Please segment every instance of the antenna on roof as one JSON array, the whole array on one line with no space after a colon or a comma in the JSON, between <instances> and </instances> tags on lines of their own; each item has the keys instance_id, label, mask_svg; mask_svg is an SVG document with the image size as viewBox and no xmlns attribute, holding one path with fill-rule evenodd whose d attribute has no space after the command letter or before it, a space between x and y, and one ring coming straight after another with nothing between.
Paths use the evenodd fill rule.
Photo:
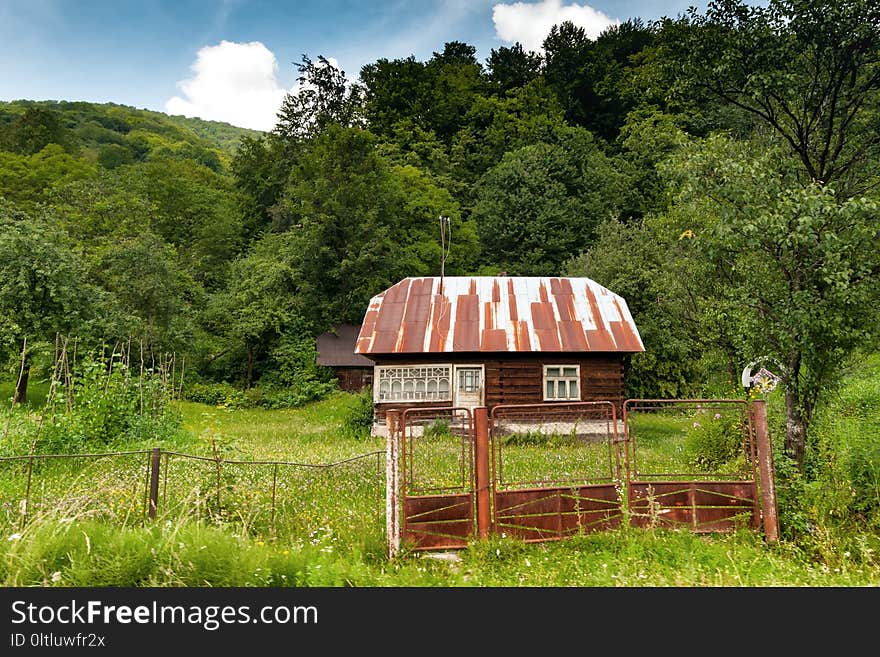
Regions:
<instances>
[{"instance_id":1,"label":"antenna on roof","mask_svg":"<svg viewBox=\"0 0 880 657\"><path fill-rule=\"evenodd\" d=\"M448 256L451 243L451 229L449 217L441 215L439 216L440 224L441 254L440 287L440 294L443 294L443 284L445 273L445 261Z\"/></svg>"}]
</instances>

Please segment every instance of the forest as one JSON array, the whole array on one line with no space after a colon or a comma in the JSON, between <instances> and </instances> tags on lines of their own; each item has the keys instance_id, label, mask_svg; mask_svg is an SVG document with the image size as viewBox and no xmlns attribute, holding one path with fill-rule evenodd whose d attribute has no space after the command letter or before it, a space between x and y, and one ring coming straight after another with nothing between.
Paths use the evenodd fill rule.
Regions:
<instances>
[{"instance_id":1,"label":"forest","mask_svg":"<svg viewBox=\"0 0 880 657\"><path fill-rule=\"evenodd\" d=\"M634 397L740 396L740 371L758 361L782 378L785 455L805 474L823 457L811 423L852 366L877 351L880 287L880 166L880 8L868 1L772 0L760 8L735 0L714 0L706 8L652 22L630 19L592 39L571 22L553 26L539 55L518 45L499 47L479 62L475 47L457 40L438 45L431 58L377 59L351 77L322 54L304 54L296 66L303 90L285 98L274 130L264 133L124 106L64 100L0 102L0 349L6 380L15 381L14 403L27 403L29 382L49 378L62 337L75 340L80 353L112 354L120 344L154 364L169 353L186 369L184 395L195 401L235 398L242 405L290 408L322 397L334 388L331 373L315 365L315 336L342 323L360 323L369 298L405 277L440 274L440 221L450 220L447 275L587 276L626 298L647 349L627 362L627 394Z\"/></svg>"}]
</instances>

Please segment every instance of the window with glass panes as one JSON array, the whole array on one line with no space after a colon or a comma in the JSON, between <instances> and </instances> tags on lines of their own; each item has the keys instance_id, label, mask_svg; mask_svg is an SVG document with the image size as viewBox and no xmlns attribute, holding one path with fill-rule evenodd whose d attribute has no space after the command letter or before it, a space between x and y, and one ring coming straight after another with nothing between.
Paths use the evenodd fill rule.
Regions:
<instances>
[{"instance_id":1,"label":"window with glass panes","mask_svg":"<svg viewBox=\"0 0 880 657\"><path fill-rule=\"evenodd\" d=\"M452 399L451 385L452 371L452 365L434 365L430 366L404 366L378 367L374 384L376 402L393 401L448 401Z\"/></svg>"},{"instance_id":2,"label":"window with glass panes","mask_svg":"<svg viewBox=\"0 0 880 657\"><path fill-rule=\"evenodd\" d=\"M549 365L544 367L544 400L580 400L580 378L578 365Z\"/></svg>"}]
</instances>

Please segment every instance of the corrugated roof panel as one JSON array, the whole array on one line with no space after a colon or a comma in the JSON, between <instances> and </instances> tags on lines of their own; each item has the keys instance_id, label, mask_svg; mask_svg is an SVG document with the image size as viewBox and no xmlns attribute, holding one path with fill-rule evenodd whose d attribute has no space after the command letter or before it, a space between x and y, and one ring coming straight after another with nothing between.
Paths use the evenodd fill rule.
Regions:
<instances>
[{"instance_id":1,"label":"corrugated roof panel","mask_svg":"<svg viewBox=\"0 0 880 657\"><path fill-rule=\"evenodd\" d=\"M373 298L365 315L355 349L360 354L471 351L501 351L524 352L549 351L643 351L644 347L624 299L587 278L534 277L434 277L406 279Z\"/></svg>"}]
</instances>

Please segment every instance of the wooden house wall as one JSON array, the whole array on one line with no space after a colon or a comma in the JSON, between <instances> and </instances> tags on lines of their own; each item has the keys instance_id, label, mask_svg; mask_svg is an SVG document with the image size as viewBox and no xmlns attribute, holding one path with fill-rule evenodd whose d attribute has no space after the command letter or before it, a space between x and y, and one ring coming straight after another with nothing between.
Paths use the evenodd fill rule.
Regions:
<instances>
[{"instance_id":1,"label":"wooden house wall","mask_svg":"<svg viewBox=\"0 0 880 657\"><path fill-rule=\"evenodd\" d=\"M338 385L341 390L352 392L358 392L372 385L373 371L373 367L333 367L334 373L338 381Z\"/></svg>"},{"instance_id":2,"label":"wooden house wall","mask_svg":"<svg viewBox=\"0 0 880 657\"><path fill-rule=\"evenodd\" d=\"M543 366L557 364L580 365L581 401L613 401L620 413L624 399L624 356L619 354L592 354L519 354L500 357L489 354L431 354L426 357L409 355L372 356L377 365L420 365L434 363L452 363L456 365L479 364L484 366L485 405L490 409L498 404L520 404L543 403ZM376 403L374 407L376 419L384 420L385 411L391 408L450 407L452 402L424 402L400 401Z\"/></svg>"}]
</instances>

